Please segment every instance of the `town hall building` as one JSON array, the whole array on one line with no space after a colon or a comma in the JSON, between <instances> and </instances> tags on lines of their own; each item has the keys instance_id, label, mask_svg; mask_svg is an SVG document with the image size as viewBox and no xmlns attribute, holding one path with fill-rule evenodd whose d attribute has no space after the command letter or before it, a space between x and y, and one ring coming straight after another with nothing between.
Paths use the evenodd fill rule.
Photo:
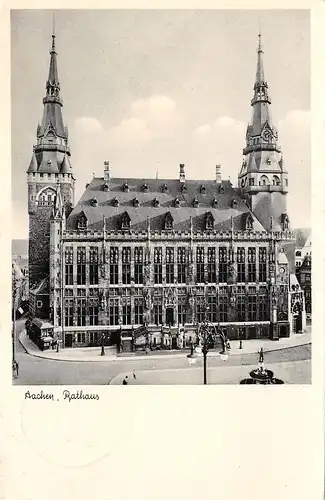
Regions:
<instances>
[{"instance_id":1,"label":"town hall building","mask_svg":"<svg viewBox=\"0 0 325 500\"><path fill-rule=\"evenodd\" d=\"M271 118L271 101L263 67L263 53L260 36L257 54L257 69L251 105L253 112L247 131L237 188L223 178L220 164L211 169L211 180L195 180L187 178L185 165L181 163L174 179L115 178L113 165L108 161L103 161L103 176L91 179L79 201L75 203L74 195L77 169L73 169L67 129L62 116L63 105L58 75L55 40L53 36L42 123L37 127L37 139L28 171L30 313L32 318L42 318L53 325L53 336L63 347L90 346L112 343L118 336L125 348L130 349L145 336L151 346L182 348L194 341L198 325L205 320L221 327L230 339L270 338L276 340L304 330L306 319L303 293L295 276L289 250L294 245L295 236L290 226L286 205L289 183L276 129Z\"/></svg>"}]
</instances>

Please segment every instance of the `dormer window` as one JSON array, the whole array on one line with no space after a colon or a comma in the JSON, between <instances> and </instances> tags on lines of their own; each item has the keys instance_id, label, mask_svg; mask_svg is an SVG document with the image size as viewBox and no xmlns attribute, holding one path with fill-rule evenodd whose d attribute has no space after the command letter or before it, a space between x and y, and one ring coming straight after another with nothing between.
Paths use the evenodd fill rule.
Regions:
<instances>
[{"instance_id":1,"label":"dormer window","mask_svg":"<svg viewBox=\"0 0 325 500\"><path fill-rule=\"evenodd\" d=\"M165 217L164 225L164 229L166 230L170 230L173 229L173 218L169 211Z\"/></svg>"},{"instance_id":2,"label":"dormer window","mask_svg":"<svg viewBox=\"0 0 325 500\"><path fill-rule=\"evenodd\" d=\"M123 191L125 192L129 192L129 187L127 182L125 182L123 186Z\"/></svg>"},{"instance_id":3,"label":"dormer window","mask_svg":"<svg viewBox=\"0 0 325 500\"><path fill-rule=\"evenodd\" d=\"M162 187L162 192L165 193L169 190L168 189L167 184L164 184Z\"/></svg>"},{"instance_id":4,"label":"dormer window","mask_svg":"<svg viewBox=\"0 0 325 500\"><path fill-rule=\"evenodd\" d=\"M248 214L246 218L245 225L245 229L248 230L252 230L253 228L253 219L251 215L252 214Z\"/></svg>"},{"instance_id":5,"label":"dormer window","mask_svg":"<svg viewBox=\"0 0 325 500\"><path fill-rule=\"evenodd\" d=\"M109 191L109 187L107 183L106 182L103 186L103 190L104 192L108 192Z\"/></svg>"},{"instance_id":6,"label":"dormer window","mask_svg":"<svg viewBox=\"0 0 325 500\"><path fill-rule=\"evenodd\" d=\"M139 207L140 204L138 199L136 197L133 201L133 206L135 207Z\"/></svg>"},{"instance_id":7,"label":"dormer window","mask_svg":"<svg viewBox=\"0 0 325 500\"><path fill-rule=\"evenodd\" d=\"M220 194L224 194L224 187L225 186L221 185L219 187L219 192Z\"/></svg>"},{"instance_id":8,"label":"dormer window","mask_svg":"<svg viewBox=\"0 0 325 500\"><path fill-rule=\"evenodd\" d=\"M205 220L205 228L206 230L210 230L214 228L214 218L211 213L212 212L208 212L206 215Z\"/></svg>"},{"instance_id":9,"label":"dormer window","mask_svg":"<svg viewBox=\"0 0 325 500\"><path fill-rule=\"evenodd\" d=\"M131 221L130 217L126 211L125 213L123 213L121 221L121 230L130 229L130 223Z\"/></svg>"},{"instance_id":10,"label":"dormer window","mask_svg":"<svg viewBox=\"0 0 325 500\"><path fill-rule=\"evenodd\" d=\"M183 193L187 192L187 188L185 184L183 184L181 190L182 194Z\"/></svg>"},{"instance_id":11,"label":"dormer window","mask_svg":"<svg viewBox=\"0 0 325 500\"><path fill-rule=\"evenodd\" d=\"M193 202L193 207L196 208L199 206L199 203L197 199L194 199Z\"/></svg>"},{"instance_id":12,"label":"dormer window","mask_svg":"<svg viewBox=\"0 0 325 500\"><path fill-rule=\"evenodd\" d=\"M206 190L205 186L203 185L201 185L200 188L200 192L201 194L205 194Z\"/></svg>"},{"instance_id":13,"label":"dormer window","mask_svg":"<svg viewBox=\"0 0 325 500\"><path fill-rule=\"evenodd\" d=\"M98 202L96 198L93 198L91 201L91 206L96 207L98 206Z\"/></svg>"},{"instance_id":14,"label":"dormer window","mask_svg":"<svg viewBox=\"0 0 325 500\"><path fill-rule=\"evenodd\" d=\"M237 208L237 201L234 197L234 199L232 199L231 204L231 208L235 208L233 209Z\"/></svg>"},{"instance_id":15,"label":"dormer window","mask_svg":"<svg viewBox=\"0 0 325 500\"><path fill-rule=\"evenodd\" d=\"M159 207L160 204L158 198L155 198L153 202L154 206L155 207Z\"/></svg>"},{"instance_id":16,"label":"dormer window","mask_svg":"<svg viewBox=\"0 0 325 500\"><path fill-rule=\"evenodd\" d=\"M178 208L180 205L180 201L177 197L174 202L175 207Z\"/></svg>"},{"instance_id":17,"label":"dormer window","mask_svg":"<svg viewBox=\"0 0 325 500\"><path fill-rule=\"evenodd\" d=\"M148 192L149 188L147 184L148 183L145 183L142 188L143 192Z\"/></svg>"},{"instance_id":18,"label":"dormer window","mask_svg":"<svg viewBox=\"0 0 325 500\"><path fill-rule=\"evenodd\" d=\"M77 226L78 230L83 230L87 229L88 220L84 212L81 212L78 219Z\"/></svg>"},{"instance_id":19,"label":"dormer window","mask_svg":"<svg viewBox=\"0 0 325 500\"><path fill-rule=\"evenodd\" d=\"M213 208L217 208L218 204L218 202L216 198L214 198L212 202L212 206Z\"/></svg>"},{"instance_id":20,"label":"dormer window","mask_svg":"<svg viewBox=\"0 0 325 500\"><path fill-rule=\"evenodd\" d=\"M115 197L112 202L112 203L114 207L118 207L119 205L119 200Z\"/></svg>"}]
</instances>

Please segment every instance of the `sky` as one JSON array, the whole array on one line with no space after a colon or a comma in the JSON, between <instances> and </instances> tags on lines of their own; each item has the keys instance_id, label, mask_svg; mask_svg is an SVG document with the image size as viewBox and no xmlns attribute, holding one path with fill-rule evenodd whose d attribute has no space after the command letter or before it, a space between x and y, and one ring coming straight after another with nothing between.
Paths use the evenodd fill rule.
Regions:
<instances>
[{"instance_id":1,"label":"sky","mask_svg":"<svg viewBox=\"0 0 325 500\"><path fill-rule=\"evenodd\" d=\"M64 121L68 127L73 169L76 179L76 202L93 175L103 176L104 161L109 160L113 177L178 178L180 163L184 163L187 179L214 179L216 164L221 164L222 179L230 179L237 187L237 175L241 165L247 125L251 116L251 101L256 68L258 32L262 33L265 74L272 100L272 118L279 131L279 143L283 148L284 162L289 174L288 212L292 227L310 227L310 191L311 187L310 144L310 23L308 10L83 10L13 10L11 16L11 93L13 238L28 238L27 183L26 173L36 141L36 128L42 117L45 86L48 74L53 18L55 13L56 42Z\"/></svg>"}]
</instances>

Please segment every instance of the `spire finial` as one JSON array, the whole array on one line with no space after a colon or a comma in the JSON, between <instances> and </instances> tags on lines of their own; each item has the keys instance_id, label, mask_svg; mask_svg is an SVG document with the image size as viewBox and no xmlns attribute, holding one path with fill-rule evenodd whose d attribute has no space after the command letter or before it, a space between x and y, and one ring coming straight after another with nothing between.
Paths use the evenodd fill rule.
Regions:
<instances>
[{"instance_id":1,"label":"spire finial","mask_svg":"<svg viewBox=\"0 0 325 500\"><path fill-rule=\"evenodd\" d=\"M259 31L258 38L258 53L263 52L262 43L262 38L261 31Z\"/></svg>"},{"instance_id":2,"label":"spire finial","mask_svg":"<svg viewBox=\"0 0 325 500\"><path fill-rule=\"evenodd\" d=\"M52 25L53 23L52 30L52 45L51 52L55 52L55 36L56 38L55 31L55 14L53 14Z\"/></svg>"}]
</instances>

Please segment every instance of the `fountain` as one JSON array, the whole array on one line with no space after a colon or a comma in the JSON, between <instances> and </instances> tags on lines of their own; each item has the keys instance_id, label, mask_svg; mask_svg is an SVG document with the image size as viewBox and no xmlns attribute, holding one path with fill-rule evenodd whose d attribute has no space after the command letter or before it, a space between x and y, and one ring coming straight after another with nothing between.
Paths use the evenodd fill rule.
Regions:
<instances>
[{"instance_id":1,"label":"fountain","mask_svg":"<svg viewBox=\"0 0 325 500\"><path fill-rule=\"evenodd\" d=\"M250 378L244 379L240 381L240 384L259 384L263 385L276 384L285 384L282 380L274 377L274 372L264 367L264 352L262 347L259 353L259 367L255 369L250 372Z\"/></svg>"}]
</instances>

